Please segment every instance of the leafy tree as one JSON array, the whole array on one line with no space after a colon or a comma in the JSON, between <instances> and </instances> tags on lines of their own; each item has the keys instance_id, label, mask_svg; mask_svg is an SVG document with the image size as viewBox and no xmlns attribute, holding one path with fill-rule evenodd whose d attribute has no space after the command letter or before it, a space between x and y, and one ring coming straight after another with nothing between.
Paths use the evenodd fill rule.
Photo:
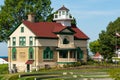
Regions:
<instances>
[{"instance_id":1,"label":"leafy tree","mask_svg":"<svg viewBox=\"0 0 120 80\"><path fill-rule=\"evenodd\" d=\"M96 54L94 53L99 52L100 46L99 41L97 40L94 41L89 43L89 47L91 52L93 52L93 54Z\"/></svg>"},{"instance_id":2,"label":"leafy tree","mask_svg":"<svg viewBox=\"0 0 120 80\"><path fill-rule=\"evenodd\" d=\"M99 39L98 40L100 44L100 51L101 55L103 55L105 59L111 60L114 55L115 55L116 48L117 46L117 50L119 48L120 44L120 38L117 38L115 34L116 34L116 32L120 33L120 18L119 18L113 22L110 22L106 29L106 31L101 31L101 33L99 35Z\"/></svg>"},{"instance_id":3,"label":"leafy tree","mask_svg":"<svg viewBox=\"0 0 120 80\"><path fill-rule=\"evenodd\" d=\"M50 5L51 5L51 1L49 0L14 0L16 1L12 0L5 0L4 3L4 4L5 5L1 6L0 15L0 41L7 41L7 36L10 31L14 29L12 28L14 28L21 23L21 22L24 18L25 20L27 19L27 15L30 13L34 13L36 16L36 22L39 21L45 21L50 19L47 19L50 14L51 16L51 13L53 9Z\"/></svg>"}]
</instances>

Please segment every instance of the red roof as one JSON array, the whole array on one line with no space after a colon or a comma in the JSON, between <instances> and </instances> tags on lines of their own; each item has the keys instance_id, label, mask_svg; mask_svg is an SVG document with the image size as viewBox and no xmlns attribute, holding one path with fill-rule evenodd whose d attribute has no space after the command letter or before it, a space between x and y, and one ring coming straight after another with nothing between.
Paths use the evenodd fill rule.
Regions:
<instances>
[{"instance_id":1,"label":"red roof","mask_svg":"<svg viewBox=\"0 0 120 80\"><path fill-rule=\"evenodd\" d=\"M59 32L66 28L65 26L62 26L62 24L54 22L37 22L33 23L35 22L23 21L23 24L27 26L37 37L50 38L58 38L56 34L55 33L55 32ZM82 31L75 26L71 26L71 28L74 32L75 31L74 37L77 39L89 39Z\"/></svg>"},{"instance_id":2,"label":"red roof","mask_svg":"<svg viewBox=\"0 0 120 80\"><path fill-rule=\"evenodd\" d=\"M94 57L98 57L101 56L99 52L97 52L94 56Z\"/></svg>"},{"instance_id":3,"label":"red roof","mask_svg":"<svg viewBox=\"0 0 120 80\"><path fill-rule=\"evenodd\" d=\"M8 62L8 58L1 58L3 59Z\"/></svg>"},{"instance_id":4,"label":"red roof","mask_svg":"<svg viewBox=\"0 0 120 80\"><path fill-rule=\"evenodd\" d=\"M24 64L32 64L34 61L35 60L29 60Z\"/></svg>"}]
</instances>

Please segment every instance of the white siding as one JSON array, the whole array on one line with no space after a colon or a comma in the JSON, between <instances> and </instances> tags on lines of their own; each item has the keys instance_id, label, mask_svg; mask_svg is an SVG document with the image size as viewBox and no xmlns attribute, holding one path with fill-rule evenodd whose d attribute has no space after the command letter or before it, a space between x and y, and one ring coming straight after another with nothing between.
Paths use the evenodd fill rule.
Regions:
<instances>
[{"instance_id":1,"label":"white siding","mask_svg":"<svg viewBox=\"0 0 120 80\"><path fill-rule=\"evenodd\" d=\"M30 29L29 29L23 24L22 24L11 34L10 39L8 46L12 46L12 38L15 37L16 37L16 46L19 46L19 37L23 37L22 36L26 37L26 46L29 46L29 37L31 36L35 37L34 33L32 33ZM21 33L21 27L24 27L24 32ZM34 37L33 39L33 47L34 45ZM11 44L10 45L10 43L11 43Z\"/></svg>"},{"instance_id":2,"label":"white siding","mask_svg":"<svg viewBox=\"0 0 120 80\"><path fill-rule=\"evenodd\" d=\"M36 46L57 46L58 44L58 40L56 39L39 39L36 44Z\"/></svg>"},{"instance_id":3,"label":"white siding","mask_svg":"<svg viewBox=\"0 0 120 80\"><path fill-rule=\"evenodd\" d=\"M75 40L74 43L75 41L75 46L78 47L87 47L87 40Z\"/></svg>"},{"instance_id":4,"label":"white siding","mask_svg":"<svg viewBox=\"0 0 120 80\"><path fill-rule=\"evenodd\" d=\"M0 59L0 64L8 64L8 62L1 58Z\"/></svg>"},{"instance_id":5,"label":"white siding","mask_svg":"<svg viewBox=\"0 0 120 80\"><path fill-rule=\"evenodd\" d=\"M74 48L75 47L74 44L74 36L72 35L56 35L59 37L58 46L58 47L63 48ZM63 44L63 43L64 38L68 37L69 39L69 44Z\"/></svg>"}]
</instances>

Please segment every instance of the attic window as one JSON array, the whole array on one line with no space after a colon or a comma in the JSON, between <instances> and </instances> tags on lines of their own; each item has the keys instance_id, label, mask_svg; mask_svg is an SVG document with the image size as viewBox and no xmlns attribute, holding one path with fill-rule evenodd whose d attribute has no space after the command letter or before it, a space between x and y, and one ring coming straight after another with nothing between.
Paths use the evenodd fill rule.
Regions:
<instances>
[{"instance_id":1,"label":"attic window","mask_svg":"<svg viewBox=\"0 0 120 80\"><path fill-rule=\"evenodd\" d=\"M21 33L25 32L24 31L24 27L21 27Z\"/></svg>"},{"instance_id":2,"label":"attic window","mask_svg":"<svg viewBox=\"0 0 120 80\"><path fill-rule=\"evenodd\" d=\"M64 44L69 44L69 42L67 38L64 38L63 43Z\"/></svg>"}]
</instances>

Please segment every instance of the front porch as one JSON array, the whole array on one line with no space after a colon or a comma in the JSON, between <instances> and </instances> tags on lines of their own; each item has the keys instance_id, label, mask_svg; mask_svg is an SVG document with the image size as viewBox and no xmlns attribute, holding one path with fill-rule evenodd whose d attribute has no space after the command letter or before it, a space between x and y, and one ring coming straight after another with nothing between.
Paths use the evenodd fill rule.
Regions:
<instances>
[{"instance_id":1,"label":"front porch","mask_svg":"<svg viewBox=\"0 0 120 80\"><path fill-rule=\"evenodd\" d=\"M59 49L57 52L57 62L66 62L64 63L69 62L77 62L77 51L74 49L66 50L68 49L63 50L65 49Z\"/></svg>"}]
</instances>

